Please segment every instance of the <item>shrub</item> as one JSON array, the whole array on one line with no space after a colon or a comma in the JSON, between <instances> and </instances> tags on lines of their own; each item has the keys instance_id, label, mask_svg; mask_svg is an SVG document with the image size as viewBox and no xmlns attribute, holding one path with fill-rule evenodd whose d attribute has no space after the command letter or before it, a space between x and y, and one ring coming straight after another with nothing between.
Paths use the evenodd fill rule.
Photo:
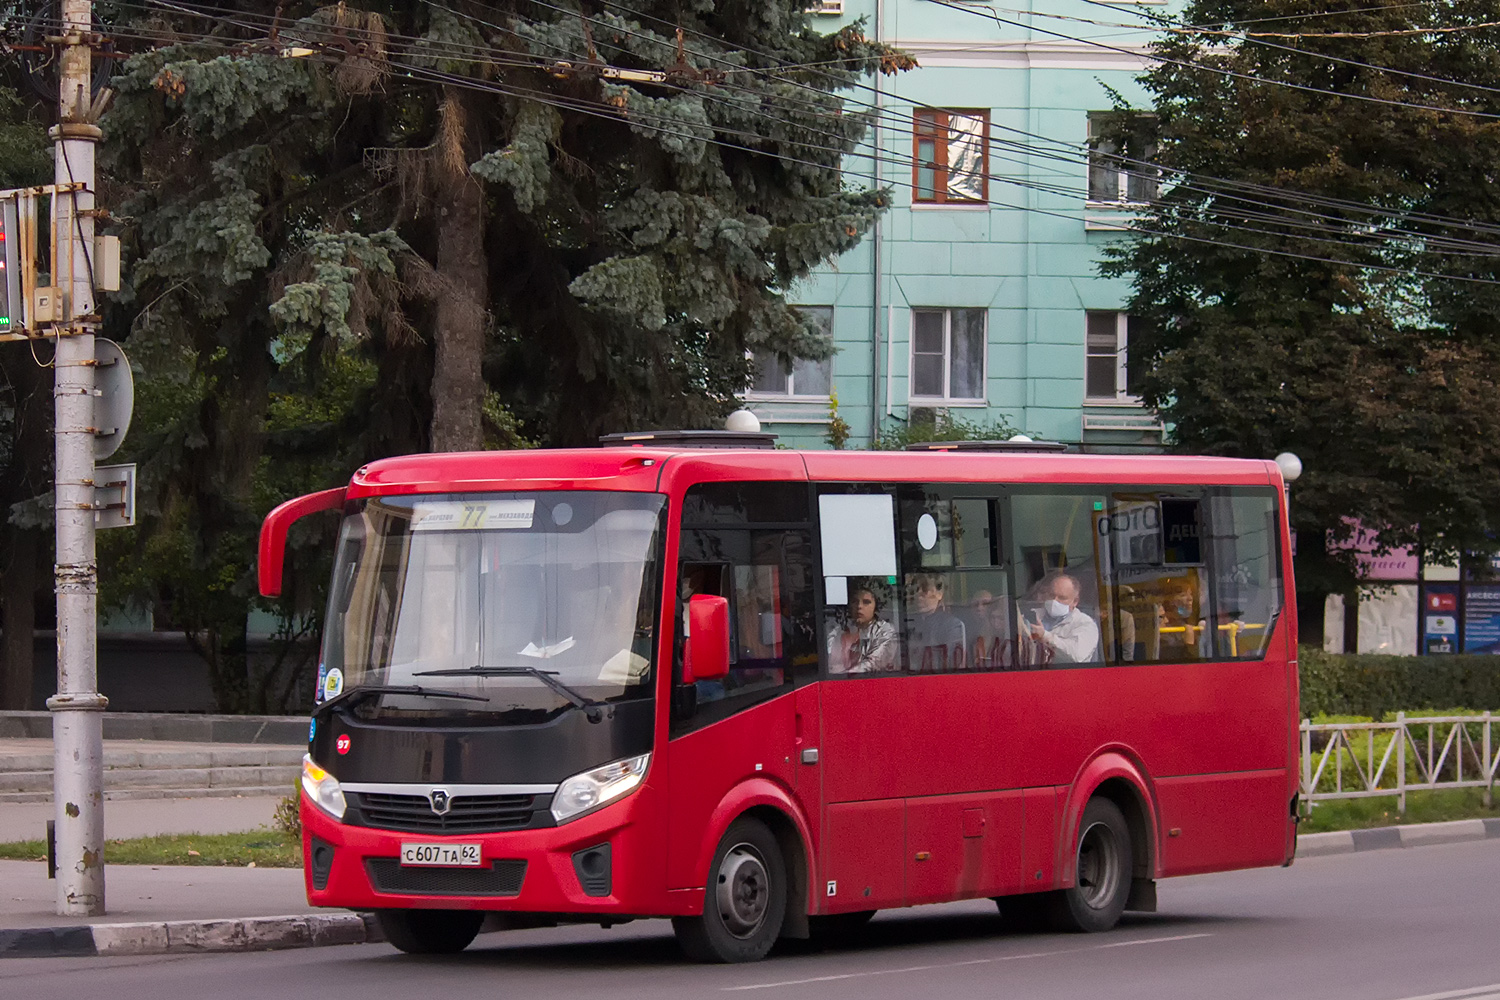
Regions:
<instances>
[{"instance_id":1,"label":"shrub","mask_svg":"<svg viewBox=\"0 0 1500 1000\"><path fill-rule=\"evenodd\" d=\"M299 791L295 790L290 794L284 796L278 803L274 811L273 822L275 828L285 833L289 836L300 839L302 830L301 825L299 807Z\"/></svg>"},{"instance_id":2,"label":"shrub","mask_svg":"<svg viewBox=\"0 0 1500 1000\"><path fill-rule=\"evenodd\" d=\"M1317 715L1364 716L1378 719L1392 716L1398 711L1444 710L1455 705L1475 706L1480 711L1500 711L1500 655L1401 656L1362 654L1329 654L1315 647L1299 648L1299 666L1302 718Z\"/></svg>"},{"instance_id":3,"label":"shrub","mask_svg":"<svg viewBox=\"0 0 1500 1000\"><path fill-rule=\"evenodd\" d=\"M884 428L872 446L873 450L904 450L909 444L932 441L988 440L1006 440L1018 432L1003 415L988 423L974 422L945 411L938 411L932 420L890 425Z\"/></svg>"}]
</instances>

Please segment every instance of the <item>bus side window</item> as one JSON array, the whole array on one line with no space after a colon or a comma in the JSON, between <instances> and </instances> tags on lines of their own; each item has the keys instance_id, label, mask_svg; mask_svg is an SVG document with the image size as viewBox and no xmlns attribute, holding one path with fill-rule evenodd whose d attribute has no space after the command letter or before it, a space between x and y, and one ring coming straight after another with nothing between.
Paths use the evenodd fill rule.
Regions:
<instances>
[{"instance_id":1,"label":"bus side window","mask_svg":"<svg viewBox=\"0 0 1500 1000\"><path fill-rule=\"evenodd\" d=\"M1109 549L1098 544L1101 522L1107 522L1103 495L1090 491L1046 493L1017 489L1010 499L1013 564L1015 569L1019 639L1018 666L1040 668L1099 663L1104 651L1101 634L1101 598L1107 593Z\"/></svg>"},{"instance_id":2,"label":"bus side window","mask_svg":"<svg viewBox=\"0 0 1500 1000\"><path fill-rule=\"evenodd\" d=\"M1232 488L1218 490L1209 500L1209 547L1212 559L1215 606L1214 639L1217 658L1261 659L1281 609L1281 586L1277 497L1271 488Z\"/></svg>"},{"instance_id":3,"label":"bus side window","mask_svg":"<svg viewBox=\"0 0 1500 1000\"><path fill-rule=\"evenodd\" d=\"M937 484L900 488L900 533L904 612L899 620L907 670L917 673L1004 669L1014 666L1015 650L1009 616L1009 580L998 550L994 499L953 495L975 487Z\"/></svg>"},{"instance_id":4,"label":"bus side window","mask_svg":"<svg viewBox=\"0 0 1500 1000\"><path fill-rule=\"evenodd\" d=\"M681 678L687 607L692 596L703 594L726 597L729 605L730 671L724 678L696 681L690 688L679 684L674 693L674 734L709 724L777 694L792 683L798 663L810 667L816 656L813 635L812 561L810 533L805 530L683 530L673 676Z\"/></svg>"},{"instance_id":5,"label":"bus side window","mask_svg":"<svg viewBox=\"0 0 1500 1000\"><path fill-rule=\"evenodd\" d=\"M1112 494L1105 543L1112 557L1113 585L1107 595L1112 603L1106 616L1114 627L1115 643L1110 659L1115 662L1177 662L1210 658L1213 642L1200 499L1175 491L1140 489L1118 491Z\"/></svg>"},{"instance_id":6,"label":"bus side window","mask_svg":"<svg viewBox=\"0 0 1500 1000\"><path fill-rule=\"evenodd\" d=\"M900 651L893 641L900 617L894 497L882 488L872 492L834 492L847 487L829 486L818 497L819 539L824 577L822 595L826 603L825 667L832 676L883 673L901 669Z\"/></svg>"}]
</instances>

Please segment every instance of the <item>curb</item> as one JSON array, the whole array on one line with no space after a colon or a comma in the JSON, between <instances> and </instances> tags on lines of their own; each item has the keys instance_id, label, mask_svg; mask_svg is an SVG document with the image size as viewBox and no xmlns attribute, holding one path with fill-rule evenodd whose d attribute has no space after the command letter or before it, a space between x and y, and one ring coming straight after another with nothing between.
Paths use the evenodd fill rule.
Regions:
<instances>
[{"instance_id":1,"label":"curb","mask_svg":"<svg viewBox=\"0 0 1500 1000\"><path fill-rule=\"evenodd\" d=\"M1464 820L1301 835L1297 838L1297 857L1302 858L1396 848L1403 848L1477 840L1500 838L1500 818L1478 818Z\"/></svg>"},{"instance_id":2,"label":"curb","mask_svg":"<svg viewBox=\"0 0 1500 1000\"><path fill-rule=\"evenodd\" d=\"M75 957L262 951L379 942L384 940L372 914L339 913L232 919L103 924L0 930L0 958Z\"/></svg>"}]
</instances>

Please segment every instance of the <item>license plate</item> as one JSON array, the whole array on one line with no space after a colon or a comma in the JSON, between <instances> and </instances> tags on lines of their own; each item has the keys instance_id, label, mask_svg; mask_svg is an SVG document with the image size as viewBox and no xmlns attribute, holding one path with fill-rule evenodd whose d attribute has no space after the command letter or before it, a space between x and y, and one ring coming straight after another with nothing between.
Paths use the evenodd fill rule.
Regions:
<instances>
[{"instance_id":1,"label":"license plate","mask_svg":"<svg viewBox=\"0 0 1500 1000\"><path fill-rule=\"evenodd\" d=\"M481 865L481 843L402 843L401 848L400 861L403 866L447 866L476 867Z\"/></svg>"}]
</instances>

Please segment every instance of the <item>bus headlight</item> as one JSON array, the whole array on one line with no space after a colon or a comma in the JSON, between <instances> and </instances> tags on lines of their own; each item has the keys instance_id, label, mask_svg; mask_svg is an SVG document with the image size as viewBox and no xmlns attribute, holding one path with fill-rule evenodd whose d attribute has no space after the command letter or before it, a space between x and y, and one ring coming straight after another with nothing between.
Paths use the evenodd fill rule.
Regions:
<instances>
[{"instance_id":1,"label":"bus headlight","mask_svg":"<svg viewBox=\"0 0 1500 1000\"><path fill-rule=\"evenodd\" d=\"M336 819L342 819L346 809L346 801L338 781L330 774L314 763L309 755L304 755L301 782L303 790L316 805Z\"/></svg>"},{"instance_id":2,"label":"bus headlight","mask_svg":"<svg viewBox=\"0 0 1500 1000\"><path fill-rule=\"evenodd\" d=\"M640 784L649 761L650 753L610 763L567 779L560 784L554 796L551 812L557 822L562 823L594 809L625 794Z\"/></svg>"}]
</instances>

